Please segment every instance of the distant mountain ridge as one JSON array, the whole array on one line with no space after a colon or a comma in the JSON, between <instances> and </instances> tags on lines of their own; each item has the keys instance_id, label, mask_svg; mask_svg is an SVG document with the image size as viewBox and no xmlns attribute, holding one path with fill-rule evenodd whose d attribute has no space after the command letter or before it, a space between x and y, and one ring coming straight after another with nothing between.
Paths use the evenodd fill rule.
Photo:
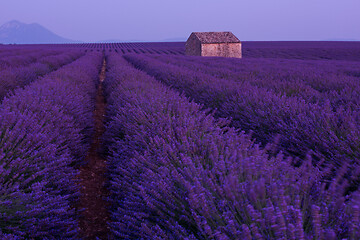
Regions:
<instances>
[{"instance_id":1,"label":"distant mountain ridge","mask_svg":"<svg viewBox=\"0 0 360 240\"><path fill-rule=\"evenodd\" d=\"M27 24L14 20L3 24L0 28L0 43L7 44L42 44L65 43L80 43L80 41L76 41L64 38L54 33L37 23Z\"/></svg>"}]
</instances>

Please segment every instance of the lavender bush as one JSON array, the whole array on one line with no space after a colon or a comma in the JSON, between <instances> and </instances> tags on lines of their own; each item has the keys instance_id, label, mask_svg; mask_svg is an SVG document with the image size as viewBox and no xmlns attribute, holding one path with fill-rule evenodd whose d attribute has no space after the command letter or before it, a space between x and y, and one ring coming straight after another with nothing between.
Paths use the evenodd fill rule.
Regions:
<instances>
[{"instance_id":1,"label":"lavender bush","mask_svg":"<svg viewBox=\"0 0 360 240\"><path fill-rule=\"evenodd\" d=\"M355 41L354 42L320 41L321 42L315 41L304 42L298 41L294 41L284 42L286 41L261 42L251 41L251 42L242 42L243 52L243 56L246 58L274 58L291 59L314 60L337 60L356 61L360 61L360 43Z\"/></svg>"},{"instance_id":2,"label":"lavender bush","mask_svg":"<svg viewBox=\"0 0 360 240\"><path fill-rule=\"evenodd\" d=\"M309 158L298 168L293 168L291 158L286 158L281 154L271 157L245 134L228 126L228 121L224 119L216 119L199 105L161 84L151 77L131 67L120 56L110 55L108 59L109 70L105 84L109 110L106 138L109 149L111 200L113 205L112 212L112 232L117 238L136 239L318 239L326 238L331 239L343 238L357 239L359 225L358 216L359 192L344 197L344 188L347 182L343 181L344 167L325 189L325 184L320 181L325 173L312 165ZM126 57L134 62L135 57Z\"/></svg>"},{"instance_id":3,"label":"lavender bush","mask_svg":"<svg viewBox=\"0 0 360 240\"><path fill-rule=\"evenodd\" d=\"M55 70L66 64L70 63L84 54L84 53L78 50L71 51L66 51L56 55L47 54L44 56L40 55L36 62L27 65L14 68L15 67L10 67L0 71L0 101L8 93L16 88L25 86L38 78L38 77Z\"/></svg>"},{"instance_id":4,"label":"lavender bush","mask_svg":"<svg viewBox=\"0 0 360 240\"><path fill-rule=\"evenodd\" d=\"M359 239L360 173L359 163L360 89L359 85L360 43L243 42L243 59L209 58L184 56L184 43L104 43L6 46L0 44L0 100L4 99L0 105L0 239L80 239L77 222L81 209L75 209L79 194L76 168L83 163L93 131L93 113L97 80L103 53L108 54L108 73L104 85L108 107L104 151L109 161L108 171L111 209L111 221L109 225L114 238L121 239Z\"/></svg>"},{"instance_id":5,"label":"lavender bush","mask_svg":"<svg viewBox=\"0 0 360 240\"><path fill-rule=\"evenodd\" d=\"M36 62L39 58L45 57L47 56L60 54L63 51L59 50L51 50L53 49L41 50L37 49L36 51L34 50L28 53L23 51L20 52L16 55L10 55L10 57L7 53L4 57L0 55L0 71L7 68L11 68L23 66Z\"/></svg>"},{"instance_id":6,"label":"lavender bush","mask_svg":"<svg viewBox=\"0 0 360 240\"><path fill-rule=\"evenodd\" d=\"M201 57L175 56L158 55L153 57L165 63L170 63L183 68L187 68L195 71L207 74L226 81L232 81L241 84L248 83L255 86L267 89L286 97L290 97L294 96L303 98L306 102L323 104L324 102L329 101L334 109L340 107L344 107L352 109L357 109L360 104L360 96L359 98L360 87L358 83L359 72L360 62L336 61L314 61L274 59L238 59L234 58L232 59L209 57L205 58Z\"/></svg>"},{"instance_id":7,"label":"lavender bush","mask_svg":"<svg viewBox=\"0 0 360 240\"><path fill-rule=\"evenodd\" d=\"M102 58L102 54L88 54L72 63L21 89L15 90L14 94L4 99L0 107L0 218L0 237L7 239L57 239L78 238L77 220L77 214L74 209L74 202L78 197L78 193L76 175L77 171L73 166L82 162L84 154L89 146L88 136L89 130L93 127L92 114L97 81Z\"/></svg>"},{"instance_id":8,"label":"lavender bush","mask_svg":"<svg viewBox=\"0 0 360 240\"><path fill-rule=\"evenodd\" d=\"M247 132L251 132L258 141L264 144L277 141L279 150L300 160L294 160L295 165L301 164L301 160L309 153L316 162L324 159L326 165L333 165L334 170L345 166L349 169L346 176L351 182L351 188L356 188L360 176L358 167L360 156L359 146L360 126L359 110L342 107L334 109L328 101L322 104L310 103L299 97L285 97L267 89L254 86L247 82L240 84L231 80L227 81L199 72L160 62L145 56L135 55L126 55L125 58L132 63L164 83L183 92L188 96L209 108L217 109L216 117L232 117L231 125Z\"/></svg>"}]
</instances>

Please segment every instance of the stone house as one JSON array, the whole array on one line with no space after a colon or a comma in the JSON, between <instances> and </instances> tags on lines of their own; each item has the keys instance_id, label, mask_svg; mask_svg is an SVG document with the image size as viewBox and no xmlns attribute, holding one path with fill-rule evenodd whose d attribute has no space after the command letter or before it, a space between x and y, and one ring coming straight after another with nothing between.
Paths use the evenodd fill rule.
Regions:
<instances>
[{"instance_id":1,"label":"stone house","mask_svg":"<svg viewBox=\"0 0 360 240\"><path fill-rule=\"evenodd\" d=\"M193 32L189 37L186 43L185 48L186 55L201 56L211 56L242 58L241 42L233 33L229 32Z\"/></svg>"}]
</instances>

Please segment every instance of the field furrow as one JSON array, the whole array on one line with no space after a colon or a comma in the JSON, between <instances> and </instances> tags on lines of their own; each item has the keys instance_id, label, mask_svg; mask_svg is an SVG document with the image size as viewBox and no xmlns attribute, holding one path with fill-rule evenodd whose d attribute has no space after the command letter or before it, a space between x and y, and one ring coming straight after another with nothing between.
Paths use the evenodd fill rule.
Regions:
<instances>
[{"instance_id":1,"label":"field furrow","mask_svg":"<svg viewBox=\"0 0 360 240\"><path fill-rule=\"evenodd\" d=\"M321 225L316 225L316 229L330 236L349 236L353 230L343 231L341 227L347 221L352 222L349 209L356 209L356 197L346 204L343 198L343 187L337 178L326 191L320 181L322 176L309 158L299 167L293 167L291 159L285 158L281 154L271 157L256 144L251 141L251 137L228 126L227 121L216 119L207 111L202 110L202 106L197 104L143 72L133 68L119 56L110 55L108 59L109 72L105 81L105 91L108 101L108 122L105 136L108 152L112 209L111 230L117 239L148 239L152 238L169 239L210 239L216 236L225 239L251 239L250 234L255 232L258 238L271 239L289 238L293 237L311 239L319 234L314 229L320 211L328 217L322 219ZM334 210L334 202L342 201Z\"/></svg>"},{"instance_id":2,"label":"field furrow","mask_svg":"<svg viewBox=\"0 0 360 240\"><path fill-rule=\"evenodd\" d=\"M243 58L185 56L185 42L136 42L132 43L98 43L15 45L0 44L0 239L11 240L40 239L185 239L193 240L224 239L275 239L341 239L358 240L360 234L360 44L356 42L242 42Z\"/></svg>"},{"instance_id":3,"label":"field furrow","mask_svg":"<svg viewBox=\"0 0 360 240\"><path fill-rule=\"evenodd\" d=\"M102 85L105 78L106 66L106 62L104 58L102 69L99 76L99 82L97 88L95 103L95 109L93 114L94 124L94 133L91 140L91 146L86 154L85 163L79 170L80 188L80 196L78 208L82 210L79 220L79 226L81 230L82 239L109 239L109 228L108 224L110 216L108 208L108 204L106 200L109 194L105 187L107 180L105 174L107 171L107 167L106 160L101 156L100 151L102 144L102 136L105 130L104 123L106 104L103 94L103 87Z\"/></svg>"},{"instance_id":4,"label":"field furrow","mask_svg":"<svg viewBox=\"0 0 360 240\"><path fill-rule=\"evenodd\" d=\"M78 214L75 210L75 204L80 194L77 183L76 176L79 171L75 168L83 163L85 155L90 145L89 141L93 127L92 115L94 107L97 80L102 58L101 54L87 54L74 62L25 87L16 91L13 95L5 99L0 106L0 215L2 220L0 222L1 238L12 236L16 239L51 239L78 238Z\"/></svg>"},{"instance_id":5,"label":"field furrow","mask_svg":"<svg viewBox=\"0 0 360 240\"><path fill-rule=\"evenodd\" d=\"M167 85L185 94L190 98L210 109L216 110L215 116L225 118L231 118L231 125L252 135L256 140L264 146L269 143L276 143L275 152L281 151L295 158L294 164L299 165L307 156L311 156L315 163L323 161L326 166L331 165L335 170L344 167L352 174L348 178L352 187L357 186L360 177L358 168L360 156L359 142L360 130L359 106L352 108L346 108L340 107L334 110L329 101L322 104L308 103L303 99L295 97L288 97L280 95L266 89L254 86L246 82L239 84L230 80L226 81L200 72L194 71L158 61L146 56L134 55L125 55L125 58L135 66Z\"/></svg>"}]
</instances>

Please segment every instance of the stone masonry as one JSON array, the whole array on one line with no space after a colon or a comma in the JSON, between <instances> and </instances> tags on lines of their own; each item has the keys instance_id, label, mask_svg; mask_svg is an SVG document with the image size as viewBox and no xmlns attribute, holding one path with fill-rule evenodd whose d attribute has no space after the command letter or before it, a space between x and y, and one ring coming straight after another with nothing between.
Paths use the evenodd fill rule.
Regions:
<instances>
[{"instance_id":1,"label":"stone masonry","mask_svg":"<svg viewBox=\"0 0 360 240\"><path fill-rule=\"evenodd\" d=\"M241 58L242 56L241 43L237 37L230 32L193 32L188 39L186 43L186 55L201 56L211 56L228 57Z\"/></svg>"}]
</instances>

